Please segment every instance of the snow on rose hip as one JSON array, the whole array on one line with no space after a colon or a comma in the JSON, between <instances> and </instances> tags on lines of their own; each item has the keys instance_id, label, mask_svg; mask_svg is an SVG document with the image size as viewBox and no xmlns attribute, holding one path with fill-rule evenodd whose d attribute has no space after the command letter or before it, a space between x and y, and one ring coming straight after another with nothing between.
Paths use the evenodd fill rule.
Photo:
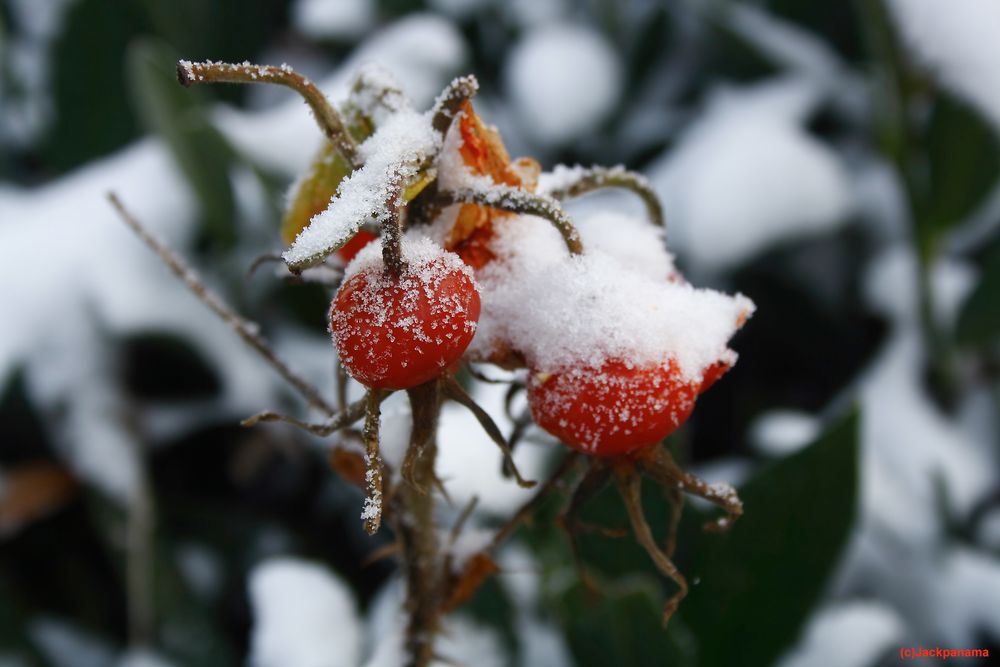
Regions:
<instances>
[{"instance_id":1,"label":"snow on rose hip","mask_svg":"<svg viewBox=\"0 0 1000 667\"><path fill-rule=\"evenodd\" d=\"M405 266L398 276L389 273L378 256L360 266L351 265L355 272L346 279L335 296L330 313L330 328L341 363L354 379L369 387L383 389L408 389L436 378L449 369L461 356L473 338L481 304L471 270L455 255L426 240L410 252L403 252Z\"/></svg>"},{"instance_id":2,"label":"snow on rose hip","mask_svg":"<svg viewBox=\"0 0 1000 667\"><path fill-rule=\"evenodd\" d=\"M496 567L491 557L546 494L560 492L564 478L578 476L560 520L575 551L580 507L612 477L619 487L637 541L677 589L664 606L665 623L687 591L687 582L670 560L684 492L707 498L726 512L708 528L726 529L743 511L738 495L725 484L709 484L681 470L663 441L689 418L698 397L737 362L727 344L755 308L747 298L693 287L678 274L665 244L642 241L644 253L623 253L624 227L583 239L561 202L603 188L625 189L638 197L662 239L663 206L645 178L622 167L558 167L544 174L532 158L511 160L497 131L479 119L470 101L479 87L473 76L454 79L425 114L414 110L391 75L375 67L362 68L346 101L337 109L312 83L288 67L179 62L177 76L184 86L208 82L271 83L293 88L305 99L325 138L309 170L294 184L279 234L287 246L282 257L294 281L334 279L328 323L340 366L336 407L277 356L253 326L208 292L181 260L157 243L116 201L126 220L182 279L326 419L313 423L267 410L243 422L285 421L323 437L339 433L334 466L366 491L362 517L367 532L378 531L383 515L392 523L407 589L408 625L404 642L409 664L428 666L434 655L433 641L443 615L463 602ZM461 561L441 542L435 503L445 488L435 471L436 441L443 403L447 399L467 408L503 453L506 470L524 487L510 450L532 421L570 449L535 496L476 555ZM462 386L488 379L472 364L492 364L510 370L508 399L526 390L528 406L508 435ZM402 389L409 396L410 432L402 461L387 465L380 453L380 406L389 394ZM664 488L672 506L667 547L656 541L642 512L640 486L645 477ZM348 374L365 388L364 399L348 402ZM467 514L452 529L452 543ZM361 438L363 458L353 443ZM642 256L642 270L630 257Z\"/></svg>"}]
</instances>

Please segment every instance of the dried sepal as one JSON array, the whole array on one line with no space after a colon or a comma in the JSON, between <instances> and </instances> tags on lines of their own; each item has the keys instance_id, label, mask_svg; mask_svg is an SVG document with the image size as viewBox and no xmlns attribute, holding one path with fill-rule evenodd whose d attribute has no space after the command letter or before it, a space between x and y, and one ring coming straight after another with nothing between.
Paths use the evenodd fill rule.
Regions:
<instances>
[{"instance_id":1,"label":"dried sepal","mask_svg":"<svg viewBox=\"0 0 1000 667\"><path fill-rule=\"evenodd\" d=\"M663 624L666 625L688 592L688 586L686 580L671 560L669 555L656 543L642 509L641 490L641 478L632 463L620 463L615 465L615 477L629 517L637 542L642 546L661 573L675 582L678 588L677 592L666 601L663 610Z\"/></svg>"},{"instance_id":2,"label":"dried sepal","mask_svg":"<svg viewBox=\"0 0 1000 667\"><path fill-rule=\"evenodd\" d=\"M446 377L442 379L445 393L448 397L467 408L475 417L487 434L502 451L507 468L521 487L528 488L535 486L536 482L525 480L521 475L513 459L512 454L506 439L492 418L458 383L453 377Z\"/></svg>"}]
</instances>

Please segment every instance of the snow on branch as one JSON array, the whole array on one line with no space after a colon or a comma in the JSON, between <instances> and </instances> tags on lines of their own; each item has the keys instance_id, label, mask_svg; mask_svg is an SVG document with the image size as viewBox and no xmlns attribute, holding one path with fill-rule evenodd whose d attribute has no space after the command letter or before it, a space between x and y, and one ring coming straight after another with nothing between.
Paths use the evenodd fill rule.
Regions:
<instances>
[{"instance_id":1,"label":"snow on branch","mask_svg":"<svg viewBox=\"0 0 1000 667\"><path fill-rule=\"evenodd\" d=\"M442 139L432 128L429 115L406 110L393 115L367 140L358 148L365 165L356 170L342 181L335 196L326 209L312 218L309 224L298 236L283 257L290 270L296 272L317 264L352 238L362 225L371 222L383 225L397 214L401 192L405 192L406 186L421 178L421 174L429 165L429 157L435 154Z\"/></svg>"},{"instance_id":2,"label":"snow on branch","mask_svg":"<svg viewBox=\"0 0 1000 667\"><path fill-rule=\"evenodd\" d=\"M554 199L559 200L575 197L603 188L620 188L630 190L640 197L646 207L651 222L662 227L665 223L662 204L646 177L636 172L627 170L621 165L613 167L594 166L587 168L578 165L573 167L559 165L551 172L541 174L539 182L539 191L548 195Z\"/></svg>"},{"instance_id":3,"label":"snow on branch","mask_svg":"<svg viewBox=\"0 0 1000 667\"><path fill-rule=\"evenodd\" d=\"M551 222L561 234L565 243L571 254L583 254L583 247L580 235L567 214L555 199L543 194L535 194L525 190L508 186L498 185L483 189L461 189L439 193L439 197L444 204L471 203L516 213L541 217Z\"/></svg>"},{"instance_id":4,"label":"snow on branch","mask_svg":"<svg viewBox=\"0 0 1000 667\"><path fill-rule=\"evenodd\" d=\"M202 83L269 83L286 86L299 93L311 109L320 128L352 166L359 167L358 146L347 130L344 121L336 109L314 83L285 64L278 66L266 66L251 64L248 60L238 64L211 61L197 62L182 60L177 63L177 80L185 87Z\"/></svg>"},{"instance_id":5,"label":"snow on branch","mask_svg":"<svg viewBox=\"0 0 1000 667\"><path fill-rule=\"evenodd\" d=\"M443 135L447 130L455 116L464 102L472 98L478 92L479 86L478 81L474 75L466 75L452 80L435 101L432 110L433 117L432 124L435 130Z\"/></svg>"}]
</instances>

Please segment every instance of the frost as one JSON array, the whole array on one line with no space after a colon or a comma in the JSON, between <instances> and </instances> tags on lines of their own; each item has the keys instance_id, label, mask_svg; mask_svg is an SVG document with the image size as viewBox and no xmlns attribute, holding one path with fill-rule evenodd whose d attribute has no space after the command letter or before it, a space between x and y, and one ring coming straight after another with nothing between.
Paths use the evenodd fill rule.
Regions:
<instances>
[{"instance_id":1,"label":"frost","mask_svg":"<svg viewBox=\"0 0 1000 667\"><path fill-rule=\"evenodd\" d=\"M340 579L321 566L307 561L290 558L271 559L256 566L249 576L249 593L254 619L249 662L254 667L357 667L361 658L361 627L352 593Z\"/></svg>"},{"instance_id":2,"label":"frost","mask_svg":"<svg viewBox=\"0 0 1000 667\"><path fill-rule=\"evenodd\" d=\"M618 55L599 33L587 27L554 24L532 29L508 56L505 72L505 86L527 132L548 143L560 144L595 128L611 112L618 100L623 85L622 66Z\"/></svg>"},{"instance_id":3,"label":"frost","mask_svg":"<svg viewBox=\"0 0 1000 667\"><path fill-rule=\"evenodd\" d=\"M441 138L432 128L430 115L404 111L389 117L381 127L359 147L359 153L365 164L343 180L326 210L313 217L309 224L298 236L283 257L291 268L300 269L316 263L348 241L365 222L381 222L388 220L400 203L403 187L416 177L419 169L426 159L437 151Z\"/></svg>"}]
</instances>

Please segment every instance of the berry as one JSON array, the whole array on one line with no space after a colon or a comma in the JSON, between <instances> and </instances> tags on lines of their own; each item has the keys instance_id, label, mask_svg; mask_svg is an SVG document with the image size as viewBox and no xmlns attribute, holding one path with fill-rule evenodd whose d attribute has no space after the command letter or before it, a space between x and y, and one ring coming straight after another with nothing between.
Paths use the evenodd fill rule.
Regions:
<instances>
[{"instance_id":1,"label":"berry","mask_svg":"<svg viewBox=\"0 0 1000 667\"><path fill-rule=\"evenodd\" d=\"M334 298L330 314L330 328L341 362L352 377L369 387L385 389L405 389L416 386L439 376L461 357L474 335L480 311L480 298L470 271L453 253L439 253L410 259L398 277L385 272L380 262L366 265L345 281Z\"/></svg>"},{"instance_id":2,"label":"berry","mask_svg":"<svg viewBox=\"0 0 1000 667\"><path fill-rule=\"evenodd\" d=\"M619 360L608 360L599 367L581 367L550 374L532 372L529 376L528 397L531 413L537 424L572 448L595 456L619 456L633 453L659 442L686 421L691 414L701 383L687 381L681 374L674 361L643 367L629 365Z\"/></svg>"}]
</instances>

